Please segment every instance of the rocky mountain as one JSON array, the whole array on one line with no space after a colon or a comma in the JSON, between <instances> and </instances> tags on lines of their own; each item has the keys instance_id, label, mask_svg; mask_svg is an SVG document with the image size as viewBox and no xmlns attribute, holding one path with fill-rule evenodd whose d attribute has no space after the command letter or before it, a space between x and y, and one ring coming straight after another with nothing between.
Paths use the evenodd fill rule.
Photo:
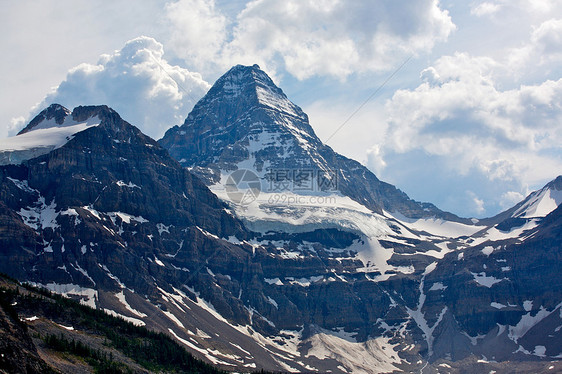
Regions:
<instances>
[{"instance_id":1,"label":"rocky mountain","mask_svg":"<svg viewBox=\"0 0 562 374\"><path fill-rule=\"evenodd\" d=\"M447 272L451 261L472 253L487 253L491 246L517 246L526 242L531 229L542 231L541 220L560 204L559 178L502 215L481 221L462 219L440 211L432 205L414 202L394 187L380 181L363 166L336 153L320 141L308 123L307 115L285 95L257 65L249 67L237 65L219 79L208 93L196 106L183 125L169 130L159 142L181 163L197 173L248 227L263 234L260 239L275 238L274 247L283 254L282 273L264 279L281 290L296 282L313 294L318 282L324 290L322 318L316 320L313 302L302 308L310 314L302 322L324 329L333 335L335 331L351 333L356 342L365 342L374 337L402 335L401 344L406 341L405 334L420 345L418 354L432 362L442 359L463 360L487 352L475 337L485 331L473 329L484 316L476 313L471 323L451 323L462 319L458 303L466 300L464 293L447 294L453 290L472 288L477 296L488 279L496 279L484 271L488 256L476 256L473 261L460 261L465 268L461 271L453 265L462 277L447 276L454 285L436 281L432 285L426 280ZM512 329L526 323L524 301L518 291L512 291L495 301L476 297L464 305L464 315L476 310L509 301L511 308L502 313L492 313L490 318ZM253 193L251 201L240 201L228 191L236 170L251 170L261 183L259 193ZM294 266L287 260L291 257L300 257L303 261L318 259L324 266L312 267L305 278L286 277L286 272ZM319 184L307 190L295 175L304 171L315 177L329 175L337 182L333 190L321 188ZM534 277L535 268L527 267L524 257L519 263L522 272L512 276L514 284L521 288L524 277ZM323 241L323 250L305 248L306 239L320 233L332 242ZM539 357L530 347L516 355L517 346L508 354L498 355L502 360L521 359L522 355ZM535 306L555 315L558 304L541 304L535 301ZM536 295L551 294L545 289L534 289ZM322 335L317 332L305 332L302 337ZM555 357L561 353L552 348L548 357ZM488 322L484 328L490 334L493 326ZM243 189L239 180L235 180L236 188ZM504 318L508 313L513 317L507 323ZM275 316L267 315L268 319L278 323ZM343 358L331 350L331 356ZM345 314L345 321L335 322ZM561 301L561 294L552 299ZM310 195L323 198L311 200ZM352 232L356 237L344 237ZM330 278L335 284L325 284ZM284 189L275 189L281 183Z\"/></svg>"},{"instance_id":2,"label":"rocky mountain","mask_svg":"<svg viewBox=\"0 0 562 374\"><path fill-rule=\"evenodd\" d=\"M240 168L250 169L268 181L266 185L295 184L291 191L306 191L315 179L325 181L318 186L317 191L332 192L337 183L337 191L375 212L398 212L411 218L438 217L467 222L451 214L441 211L431 204L415 202L397 188L380 180L364 166L335 152L317 137L302 109L290 101L283 92L258 65L248 66L237 65L222 76L196 105L183 124L170 129L159 142L174 158L206 180L208 185L215 184L231 172ZM300 172L298 176L294 177L293 172ZM275 190L264 185L264 189Z\"/></svg>"},{"instance_id":3,"label":"rocky mountain","mask_svg":"<svg viewBox=\"0 0 562 374\"><path fill-rule=\"evenodd\" d=\"M0 270L155 330L165 332L199 357L223 368L241 371L257 369L297 372L365 373L411 371L422 372L509 372L515 366L524 373L560 370L561 304L559 257L560 251L559 178L502 215L486 220L466 220L412 200L396 188L381 181L361 165L335 153L316 137L305 114L257 67L236 66L220 78L180 127L173 127L159 143L147 137L108 107L77 107L72 112L55 105L42 112L19 136L0 144L0 153L7 161L0 169ZM33 152L39 134L65 132L65 136L43 143L40 156Z\"/></svg>"}]
</instances>

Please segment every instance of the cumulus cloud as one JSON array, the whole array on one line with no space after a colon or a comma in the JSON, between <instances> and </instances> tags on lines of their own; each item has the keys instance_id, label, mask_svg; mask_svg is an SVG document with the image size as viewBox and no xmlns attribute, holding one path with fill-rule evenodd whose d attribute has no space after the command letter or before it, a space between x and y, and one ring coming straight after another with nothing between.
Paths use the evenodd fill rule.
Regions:
<instances>
[{"instance_id":1,"label":"cumulus cloud","mask_svg":"<svg viewBox=\"0 0 562 374\"><path fill-rule=\"evenodd\" d=\"M377 144L370 148L367 152L368 161L367 162L370 167L375 171L375 173L380 175L387 165L386 161L385 161L381 145Z\"/></svg>"},{"instance_id":2,"label":"cumulus cloud","mask_svg":"<svg viewBox=\"0 0 562 374\"><path fill-rule=\"evenodd\" d=\"M468 190L466 193L470 202L471 202L471 208L473 212L477 215L480 215L485 212L484 203L484 201L477 196L473 191Z\"/></svg>"},{"instance_id":3,"label":"cumulus cloud","mask_svg":"<svg viewBox=\"0 0 562 374\"><path fill-rule=\"evenodd\" d=\"M419 152L437 157L452 173L451 177L477 173L485 177L485 183L498 183L520 188L519 195L525 187L552 179L562 172L562 161L559 150L562 139L562 80L549 80L533 85L523 85L513 89L501 90L494 76L496 71L506 68L490 58L458 53L439 59L421 74L422 83L414 89L397 91L387 103L388 129L382 151L385 155ZM512 193L501 198L501 204L518 195ZM472 200L478 210L484 211L484 204L476 204L480 198ZM449 183L454 184L454 178Z\"/></svg>"},{"instance_id":4,"label":"cumulus cloud","mask_svg":"<svg viewBox=\"0 0 562 374\"><path fill-rule=\"evenodd\" d=\"M508 52L508 64L512 67L514 71L525 72L530 70L539 69L547 72L552 69L558 69L562 60L562 19L549 19L534 27L531 34L530 40L522 46L510 49Z\"/></svg>"},{"instance_id":5,"label":"cumulus cloud","mask_svg":"<svg viewBox=\"0 0 562 374\"><path fill-rule=\"evenodd\" d=\"M515 205L524 199L525 195L519 192L515 191L508 191L501 195L500 205L501 205L503 209L507 209L514 206Z\"/></svg>"},{"instance_id":6,"label":"cumulus cloud","mask_svg":"<svg viewBox=\"0 0 562 374\"><path fill-rule=\"evenodd\" d=\"M206 70L209 65L213 66L219 59L219 54L222 49L227 37L227 19L215 5L215 0L206 1L204 0L180 0L175 2L166 4L165 9L167 17L171 24L171 29L170 44L177 54L188 60L192 64L202 70Z\"/></svg>"},{"instance_id":7,"label":"cumulus cloud","mask_svg":"<svg viewBox=\"0 0 562 374\"><path fill-rule=\"evenodd\" d=\"M224 67L237 63L259 63L269 71L275 71L279 66L299 79L320 75L334 76L343 79L352 73L388 70L407 55L429 52L437 42L446 40L455 27L447 11L440 8L438 0L422 0L414 2L405 0L361 1L346 2L339 0L327 0L312 2L296 0L279 1L273 0L256 0L248 3L243 11L238 14L235 20L228 21L215 7L213 1L205 2L198 0L180 0L168 6L168 17L173 28L179 30L172 38L177 47L185 46L185 53L178 49L176 52L198 67L205 61L199 53L221 57ZM197 33L190 33L188 29L205 25L205 35L201 36ZM199 15L195 20L193 14Z\"/></svg>"},{"instance_id":8,"label":"cumulus cloud","mask_svg":"<svg viewBox=\"0 0 562 374\"><path fill-rule=\"evenodd\" d=\"M71 109L78 105L106 104L115 109L125 120L138 127L145 133L157 139L171 126L181 124L193 106L209 88L209 84L203 80L200 74L191 72L181 67L169 64L163 57L164 53L162 44L149 37L139 37L127 42L123 48L111 54L102 55L96 64L83 63L71 69L62 83L46 96L42 103L36 107L35 112L52 103L59 103Z\"/></svg>"}]
</instances>

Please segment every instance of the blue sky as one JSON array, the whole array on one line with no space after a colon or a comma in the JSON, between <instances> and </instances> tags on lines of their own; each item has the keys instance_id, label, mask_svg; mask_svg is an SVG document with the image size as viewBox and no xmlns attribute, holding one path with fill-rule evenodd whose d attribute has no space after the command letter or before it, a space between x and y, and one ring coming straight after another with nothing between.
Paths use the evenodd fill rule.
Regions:
<instances>
[{"instance_id":1,"label":"blue sky","mask_svg":"<svg viewBox=\"0 0 562 374\"><path fill-rule=\"evenodd\" d=\"M0 17L1 47L4 52L0 65L3 83L0 87L0 137L12 135L42 107L56 101L70 108L80 104L108 104L150 136L159 138L168 127L182 123L189 110L219 76L235 64L259 64L282 87L290 99L306 111L317 134L334 149L365 164L381 179L394 184L417 200L432 202L441 208L466 217L489 217L508 207L562 173L562 2L541 0L493 0L453 1L417 0L353 1L324 0L311 2L299 0L212 1L196 0L155 1L143 3L130 1L39 0L31 2L5 2ZM335 134L336 129L395 71L394 77Z\"/></svg>"}]
</instances>

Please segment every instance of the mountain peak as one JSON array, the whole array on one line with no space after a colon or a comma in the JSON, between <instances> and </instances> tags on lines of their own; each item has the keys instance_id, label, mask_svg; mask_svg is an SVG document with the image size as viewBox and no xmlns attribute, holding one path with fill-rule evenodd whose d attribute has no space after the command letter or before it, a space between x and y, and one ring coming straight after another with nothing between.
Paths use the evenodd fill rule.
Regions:
<instances>
[{"instance_id":1,"label":"mountain peak","mask_svg":"<svg viewBox=\"0 0 562 374\"><path fill-rule=\"evenodd\" d=\"M249 158L255 159L256 163L250 166L262 171L262 167L267 161L266 156L252 154L252 144L262 147L264 141L274 147L284 145L284 154L294 150L299 154L321 145L321 141L316 135L308 122L308 117L299 107L291 102L280 88L276 86L272 79L256 65L251 66L237 65L220 77L204 97L198 102L181 127L176 126L167 131L160 143L178 160L185 166L197 166L208 167L213 165L222 170L235 170L238 163ZM275 157L271 154L267 156L271 162Z\"/></svg>"},{"instance_id":2,"label":"mountain peak","mask_svg":"<svg viewBox=\"0 0 562 374\"><path fill-rule=\"evenodd\" d=\"M215 185L234 170L245 169L253 170L267 187L272 183L273 174L280 172L306 170L313 183L311 175L316 173L316 180L327 179L338 185L332 193L346 195L359 204L378 213L398 211L408 217L447 217L453 220L460 220L455 216L441 211L432 205L423 205L412 200L393 186L378 180L375 175L359 163L336 153L319 139L310 125L307 115L296 105L289 100L285 94L258 65L248 66L236 65L218 79L211 89L196 105L182 126L172 127L159 142L182 165L190 168L211 186ZM323 186L312 192L320 194L329 193Z\"/></svg>"},{"instance_id":3,"label":"mountain peak","mask_svg":"<svg viewBox=\"0 0 562 374\"><path fill-rule=\"evenodd\" d=\"M259 105L268 109L275 110L284 114L293 116L307 118L303 111L289 100L285 94L264 71L260 69L259 65L255 64L251 66L236 65L218 79L209 92L210 96L214 98L220 97L224 100L239 102L241 100L246 101L250 104Z\"/></svg>"},{"instance_id":4,"label":"mountain peak","mask_svg":"<svg viewBox=\"0 0 562 374\"><path fill-rule=\"evenodd\" d=\"M35 129L42 128L46 128L62 126L66 118L71 113L70 110L59 104L53 103L48 107L40 112L38 115L34 117L26 127L20 131L17 135L23 134Z\"/></svg>"},{"instance_id":5,"label":"mountain peak","mask_svg":"<svg viewBox=\"0 0 562 374\"><path fill-rule=\"evenodd\" d=\"M61 147L74 138L76 134L89 128L100 125L104 121L109 125L116 123L121 119L115 111L105 105L97 106L78 106L72 111L59 104L52 104L41 112L20 132L16 136L0 140L0 165L13 164L19 164L25 161L48 153L53 150Z\"/></svg>"},{"instance_id":6,"label":"mountain peak","mask_svg":"<svg viewBox=\"0 0 562 374\"><path fill-rule=\"evenodd\" d=\"M530 194L521 202L511 209L507 211L512 217L521 218L541 218L545 217L562 204L562 176L558 176L558 177L545 185L542 189L535 191Z\"/></svg>"}]
</instances>

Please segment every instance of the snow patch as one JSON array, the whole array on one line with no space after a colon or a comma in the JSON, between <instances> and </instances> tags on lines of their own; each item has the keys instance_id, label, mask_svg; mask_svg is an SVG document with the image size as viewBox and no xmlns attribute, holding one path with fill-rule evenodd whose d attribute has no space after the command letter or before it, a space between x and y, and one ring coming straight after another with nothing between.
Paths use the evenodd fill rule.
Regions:
<instances>
[{"instance_id":1,"label":"snow patch","mask_svg":"<svg viewBox=\"0 0 562 374\"><path fill-rule=\"evenodd\" d=\"M138 317L143 318L147 317L148 316L144 313L140 312L130 306L130 305L126 300L123 289L122 291L116 294L115 295L122 305L124 305L127 310L133 314Z\"/></svg>"},{"instance_id":2,"label":"snow patch","mask_svg":"<svg viewBox=\"0 0 562 374\"><path fill-rule=\"evenodd\" d=\"M165 315L179 327L185 330L186 329L182 322L178 319L175 315L168 311L162 311Z\"/></svg>"},{"instance_id":3,"label":"snow patch","mask_svg":"<svg viewBox=\"0 0 562 374\"><path fill-rule=\"evenodd\" d=\"M50 228L54 230L60 227L56 221L59 214L56 211L56 204L54 198L49 205L47 205L43 196L40 196L38 200L33 207L21 208L18 213L21 217L24 223L29 227L35 230Z\"/></svg>"},{"instance_id":4,"label":"snow patch","mask_svg":"<svg viewBox=\"0 0 562 374\"><path fill-rule=\"evenodd\" d=\"M45 288L53 292L69 298L73 296L80 296L80 303L91 307L92 308L96 309L96 301L98 298L98 291L90 288L85 288L77 285L71 284L65 284L49 283L45 285L38 283L37 284L31 283L31 284L36 286Z\"/></svg>"},{"instance_id":5,"label":"snow patch","mask_svg":"<svg viewBox=\"0 0 562 374\"><path fill-rule=\"evenodd\" d=\"M482 253L488 257L489 256L493 253L494 249L492 246L487 246L481 249Z\"/></svg>"},{"instance_id":6,"label":"snow patch","mask_svg":"<svg viewBox=\"0 0 562 374\"><path fill-rule=\"evenodd\" d=\"M278 309L278 305L276 301L272 298L268 296L267 299L269 303L273 305L276 309Z\"/></svg>"},{"instance_id":7,"label":"snow patch","mask_svg":"<svg viewBox=\"0 0 562 374\"><path fill-rule=\"evenodd\" d=\"M471 272L475 281L480 285L483 286L490 288L495 284L508 279L506 278L498 279L492 276L487 276L485 272L477 273L473 273Z\"/></svg>"},{"instance_id":8,"label":"snow patch","mask_svg":"<svg viewBox=\"0 0 562 374\"><path fill-rule=\"evenodd\" d=\"M517 343L519 339L525 335L528 331L545 318L549 316L553 311L549 312L541 306L538 312L532 317L530 311L526 314L522 316L520 320L516 326L509 326L509 332L508 337L512 340ZM562 306L561 302L556 308L556 309Z\"/></svg>"},{"instance_id":9,"label":"snow patch","mask_svg":"<svg viewBox=\"0 0 562 374\"><path fill-rule=\"evenodd\" d=\"M500 309L506 308L506 305L499 303L495 302L491 302L491 304L490 304L493 308Z\"/></svg>"},{"instance_id":10,"label":"snow patch","mask_svg":"<svg viewBox=\"0 0 562 374\"><path fill-rule=\"evenodd\" d=\"M271 285L275 285L282 286L284 285L282 281L278 278L265 278L264 281L265 282Z\"/></svg>"},{"instance_id":11,"label":"snow patch","mask_svg":"<svg viewBox=\"0 0 562 374\"><path fill-rule=\"evenodd\" d=\"M444 286L443 283L439 282L435 282L428 291L436 291L443 290L447 289L447 286Z\"/></svg>"},{"instance_id":12,"label":"snow patch","mask_svg":"<svg viewBox=\"0 0 562 374\"><path fill-rule=\"evenodd\" d=\"M108 314L122 319L133 324L133 325L140 326L144 326L147 324L143 321L132 317L125 316L114 311L109 309L102 309Z\"/></svg>"},{"instance_id":13,"label":"snow patch","mask_svg":"<svg viewBox=\"0 0 562 374\"><path fill-rule=\"evenodd\" d=\"M393 364L399 364L401 361L395 348L397 345L390 344L390 338L380 337L359 343L342 338L327 330L319 329L322 330L305 341L313 346L307 352L306 357L314 356L320 359L334 359L342 363L346 372L360 373L387 372L392 372L399 369Z\"/></svg>"},{"instance_id":14,"label":"snow patch","mask_svg":"<svg viewBox=\"0 0 562 374\"><path fill-rule=\"evenodd\" d=\"M388 213L394 218L402 223L407 227L417 231L423 231L437 236L451 238L457 238L463 236L470 236L479 231L485 228L485 226L469 225L435 218L415 219L409 218L398 212Z\"/></svg>"},{"instance_id":15,"label":"snow patch","mask_svg":"<svg viewBox=\"0 0 562 374\"><path fill-rule=\"evenodd\" d=\"M140 223L145 223L149 222L149 221L141 216L134 216L126 213L120 212L110 212L106 214L111 218L119 217L124 223L129 224L133 221Z\"/></svg>"},{"instance_id":16,"label":"snow patch","mask_svg":"<svg viewBox=\"0 0 562 374\"><path fill-rule=\"evenodd\" d=\"M562 191L547 188L535 192L530 195L526 203L521 206L517 211L513 213L513 217L526 218L533 218L537 217L540 218L544 217L553 211L562 203Z\"/></svg>"},{"instance_id":17,"label":"snow patch","mask_svg":"<svg viewBox=\"0 0 562 374\"><path fill-rule=\"evenodd\" d=\"M132 183L133 182L125 183L124 181L120 180L115 183L120 187L127 187L132 189L135 188L141 189L142 188L137 185Z\"/></svg>"},{"instance_id":18,"label":"snow patch","mask_svg":"<svg viewBox=\"0 0 562 374\"><path fill-rule=\"evenodd\" d=\"M169 230L171 226L172 225L169 225L167 226L161 223L159 223L156 225L158 230L159 235L161 235L165 232L169 234L170 233Z\"/></svg>"}]
</instances>

